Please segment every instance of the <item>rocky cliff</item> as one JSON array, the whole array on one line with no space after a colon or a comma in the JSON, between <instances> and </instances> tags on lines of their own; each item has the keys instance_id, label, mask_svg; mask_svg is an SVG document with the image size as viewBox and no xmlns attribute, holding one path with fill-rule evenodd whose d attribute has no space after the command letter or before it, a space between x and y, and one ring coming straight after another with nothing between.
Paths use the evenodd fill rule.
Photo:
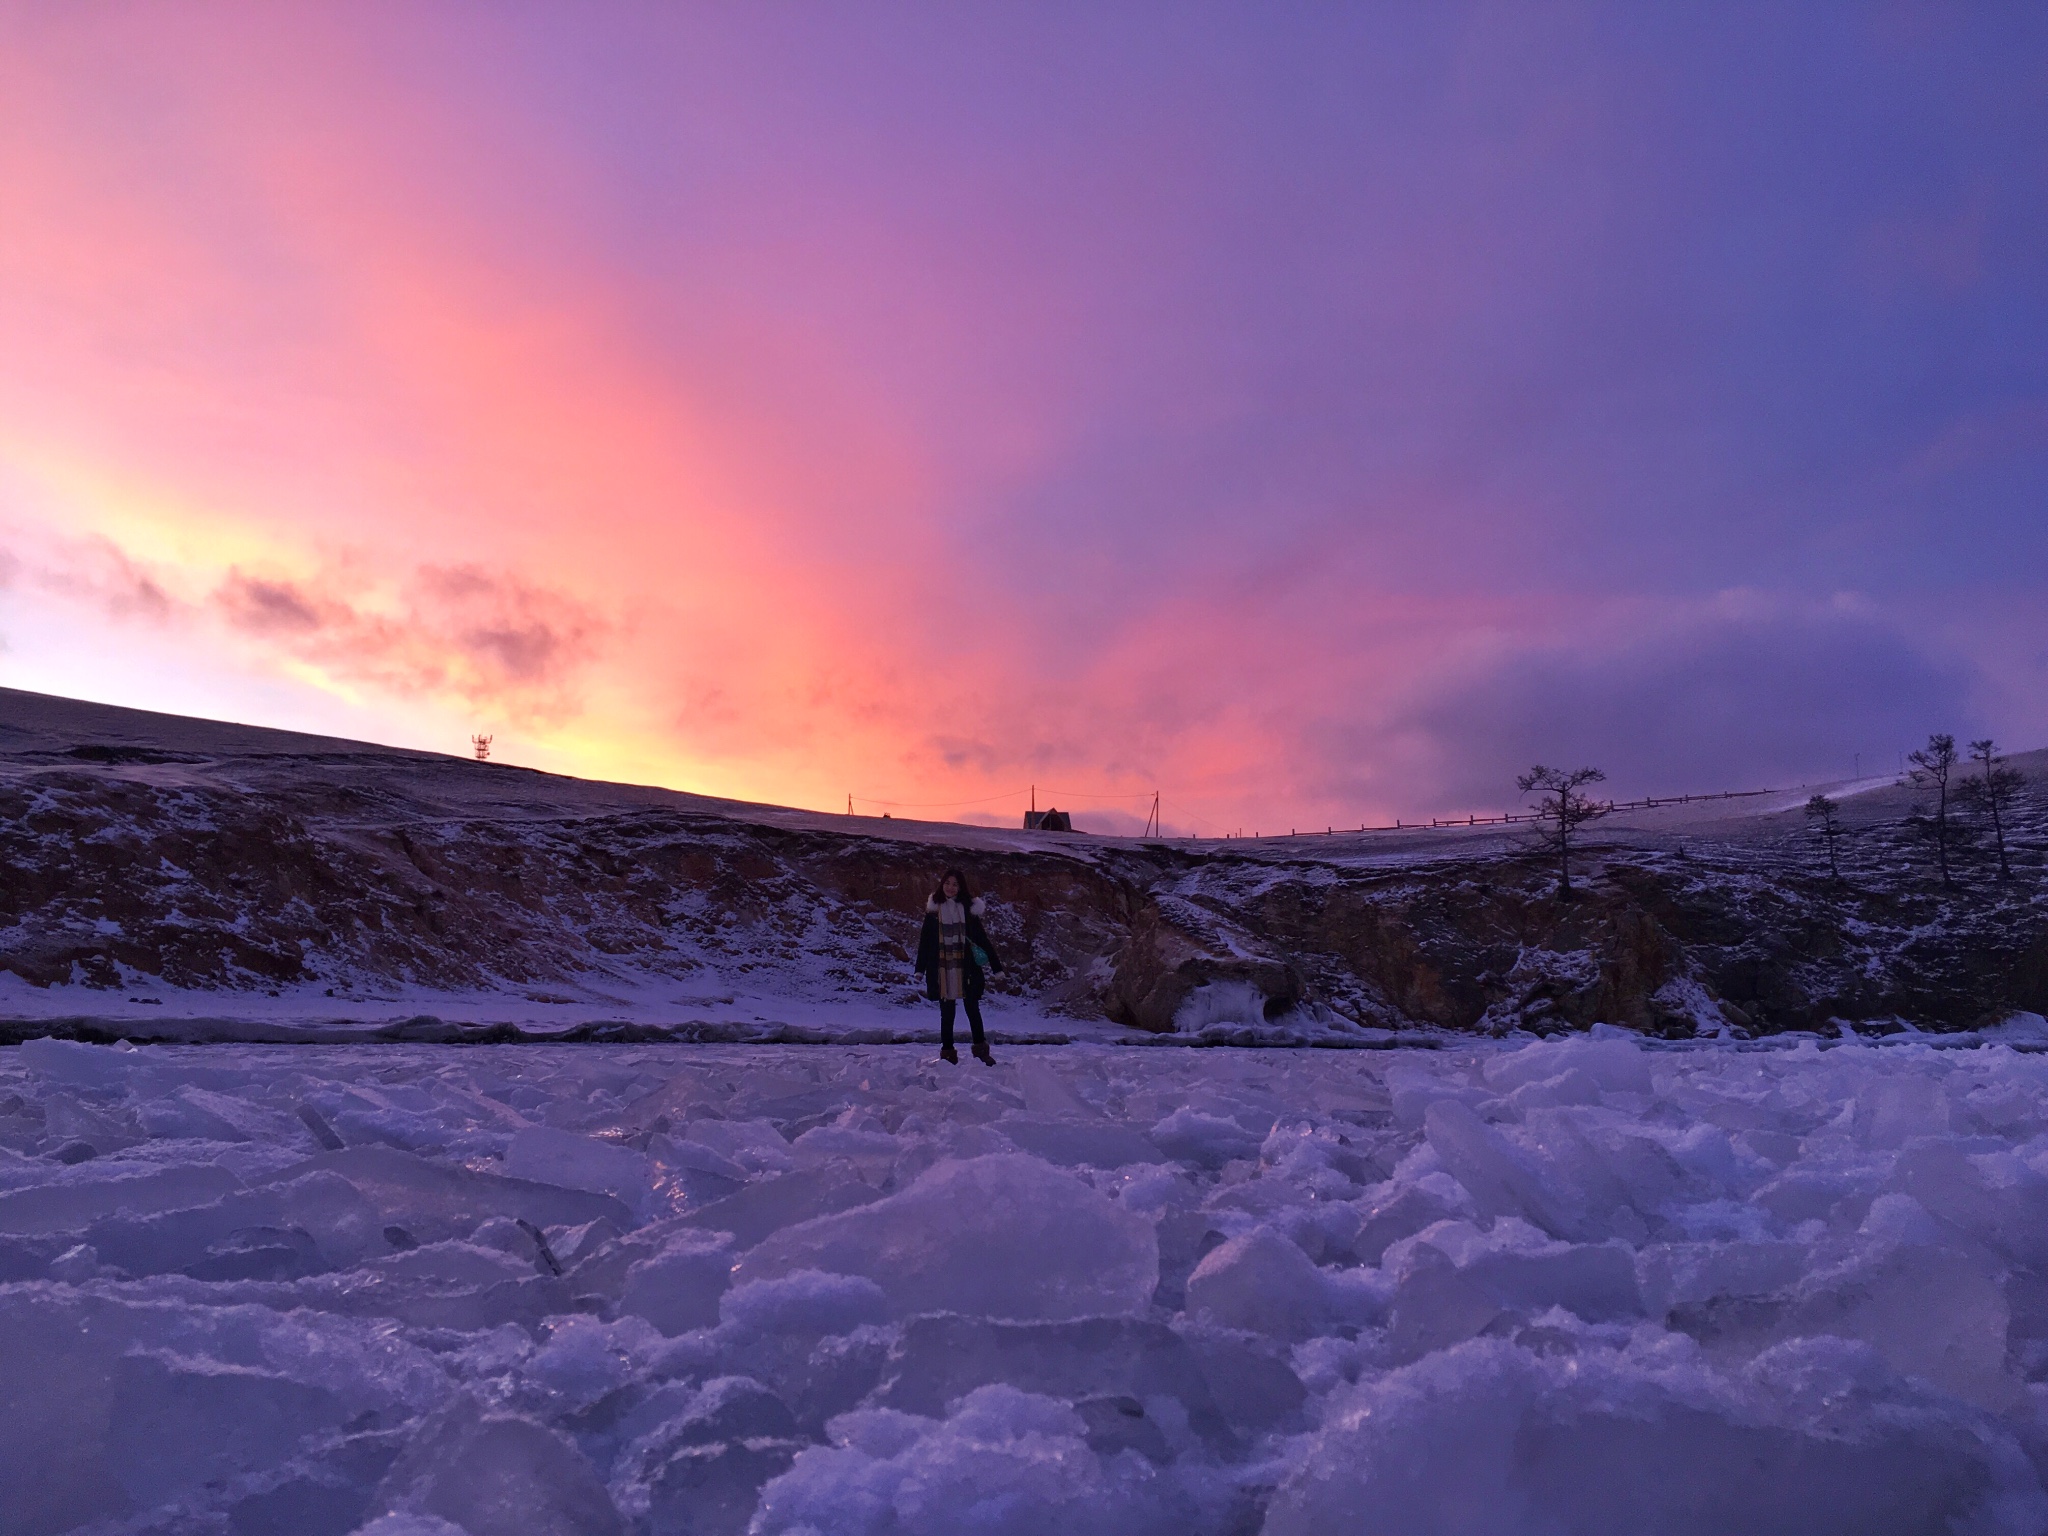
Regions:
<instances>
[{"instance_id":1,"label":"rocky cliff","mask_svg":"<svg viewBox=\"0 0 2048 1536\"><path fill-rule=\"evenodd\" d=\"M472 994L531 1005L589 995L711 1007L745 993L902 1003L921 905L939 867L956 863L993 896L990 929L1010 960L997 989L1044 1012L1160 1032L1209 1026L1222 1039L1310 1019L1320 1028L1573 1029L1603 1021L1668 1036L1867 1025L1957 1029L2019 1009L2048 1012L2048 827L2036 759L2011 839L2015 879L1966 851L1954 889L1942 888L1915 822L1912 788L1871 784L1843 797L1852 827L1839 882L1807 840L1798 795L1737 815L1689 805L1595 824L1580 859L1578 899L1560 901L1551 864L1499 828L1178 844L844 818L552 777L521 769L0 692L0 969L37 993L162 995L352 1001L377 995Z\"/></svg>"}]
</instances>

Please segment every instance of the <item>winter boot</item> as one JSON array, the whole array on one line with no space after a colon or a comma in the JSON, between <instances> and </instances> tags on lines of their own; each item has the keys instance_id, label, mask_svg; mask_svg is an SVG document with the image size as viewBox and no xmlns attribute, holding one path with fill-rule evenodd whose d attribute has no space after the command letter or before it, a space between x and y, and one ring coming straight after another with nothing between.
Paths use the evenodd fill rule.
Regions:
<instances>
[{"instance_id":1,"label":"winter boot","mask_svg":"<svg viewBox=\"0 0 2048 1536\"><path fill-rule=\"evenodd\" d=\"M946 1062L957 1065L959 1060L957 1050L951 1043L941 1045L940 1056Z\"/></svg>"},{"instance_id":2,"label":"winter boot","mask_svg":"<svg viewBox=\"0 0 2048 1536\"><path fill-rule=\"evenodd\" d=\"M995 1063L989 1048L984 1042L976 1045L972 1048L972 1055L984 1065L993 1067Z\"/></svg>"}]
</instances>

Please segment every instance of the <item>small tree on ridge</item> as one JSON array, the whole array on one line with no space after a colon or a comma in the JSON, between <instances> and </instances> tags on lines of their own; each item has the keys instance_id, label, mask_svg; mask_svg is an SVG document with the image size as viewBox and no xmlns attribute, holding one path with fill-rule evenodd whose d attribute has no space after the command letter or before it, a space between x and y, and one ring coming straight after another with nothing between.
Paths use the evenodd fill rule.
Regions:
<instances>
[{"instance_id":1,"label":"small tree on ridge","mask_svg":"<svg viewBox=\"0 0 2048 1536\"><path fill-rule=\"evenodd\" d=\"M1530 802L1541 824L1540 842L1556 851L1560 869L1560 898L1569 900L1571 893L1569 860L1574 836L1581 825L1606 813L1606 806L1581 793L1585 785L1605 781L1604 772L1592 766L1563 771L1539 764L1516 779L1520 792L1534 797Z\"/></svg>"},{"instance_id":2,"label":"small tree on ridge","mask_svg":"<svg viewBox=\"0 0 2048 1536\"><path fill-rule=\"evenodd\" d=\"M1935 845L1941 881L1945 888L1953 886L1949 856L1950 835L1949 810L1951 779L1958 761L1954 735L1946 733L1930 734L1927 747L1909 754L1908 761L1915 765L1913 775L1914 781L1933 785L1937 794L1936 812L1931 822L1931 834Z\"/></svg>"},{"instance_id":3,"label":"small tree on ridge","mask_svg":"<svg viewBox=\"0 0 2048 1536\"><path fill-rule=\"evenodd\" d=\"M2010 882L2012 876L2003 829L2005 814L2024 782L2023 774L2003 763L1993 740L1986 738L1969 743L1969 756L1982 766L1982 777L1966 779L1957 790L1957 799L1970 809L1988 814L1993 832L2001 878Z\"/></svg>"},{"instance_id":4,"label":"small tree on ridge","mask_svg":"<svg viewBox=\"0 0 2048 1536\"><path fill-rule=\"evenodd\" d=\"M1837 844L1846 831L1840 820L1838 803L1825 795L1816 793L1810 798L1805 807L1805 813L1810 828L1824 843L1832 877L1837 883L1841 880L1837 852Z\"/></svg>"}]
</instances>

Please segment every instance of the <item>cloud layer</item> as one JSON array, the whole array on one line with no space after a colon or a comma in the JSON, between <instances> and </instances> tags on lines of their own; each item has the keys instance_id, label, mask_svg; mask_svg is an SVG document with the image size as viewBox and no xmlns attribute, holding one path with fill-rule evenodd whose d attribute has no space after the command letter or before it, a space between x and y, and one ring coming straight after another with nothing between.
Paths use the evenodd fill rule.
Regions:
<instances>
[{"instance_id":1,"label":"cloud layer","mask_svg":"<svg viewBox=\"0 0 2048 1536\"><path fill-rule=\"evenodd\" d=\"M1159 788L1179 828L1304 824L1498 804L1528 758L1602 762L1618 784L1671 790L1842 774L1940 728L1991 729L2030 746L2048 709L2048 378L2047 21L2028 12L1798 12L1758 23L1711 10L1391 5L1274 18L1231 7L1106 12L817 6L791 18L760 10L16 12L0 20L0 519L16 569L0 595L6 681L105 690L107 647L129 643L252 715L349 709L348 727L456 749L479 728L528 761L795 803L973 800L1043 782L1124 797Z\"/></svg>"}]
</instances>

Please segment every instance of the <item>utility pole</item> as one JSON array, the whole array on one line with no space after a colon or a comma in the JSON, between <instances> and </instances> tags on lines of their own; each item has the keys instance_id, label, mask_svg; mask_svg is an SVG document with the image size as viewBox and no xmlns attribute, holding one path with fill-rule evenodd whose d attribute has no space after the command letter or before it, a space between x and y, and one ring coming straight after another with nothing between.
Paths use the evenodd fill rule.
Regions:
<instances>
[{"instance_id":1,"label":"utility pole","mask_svg":"<svg viewBox=\"0 0 2048 1536\"><path fill-rule=\"evenodd\" d=\"M1142 835L1156 838L1162 835L1160 817L1160 799L1159 792L1155 790L1153 801L1147 820L1145 831Z\"/></svg>"},{"instance_id":2,"label":"utility pole","mask_svg":"<svg viewBox=\"0 0 2048 1536\"><path fill-rule=\"evenodd\" d=\"M487 734L473 734L471 739L476 762L488 761L494 736Z\"/></svg>"}]
</instances>

